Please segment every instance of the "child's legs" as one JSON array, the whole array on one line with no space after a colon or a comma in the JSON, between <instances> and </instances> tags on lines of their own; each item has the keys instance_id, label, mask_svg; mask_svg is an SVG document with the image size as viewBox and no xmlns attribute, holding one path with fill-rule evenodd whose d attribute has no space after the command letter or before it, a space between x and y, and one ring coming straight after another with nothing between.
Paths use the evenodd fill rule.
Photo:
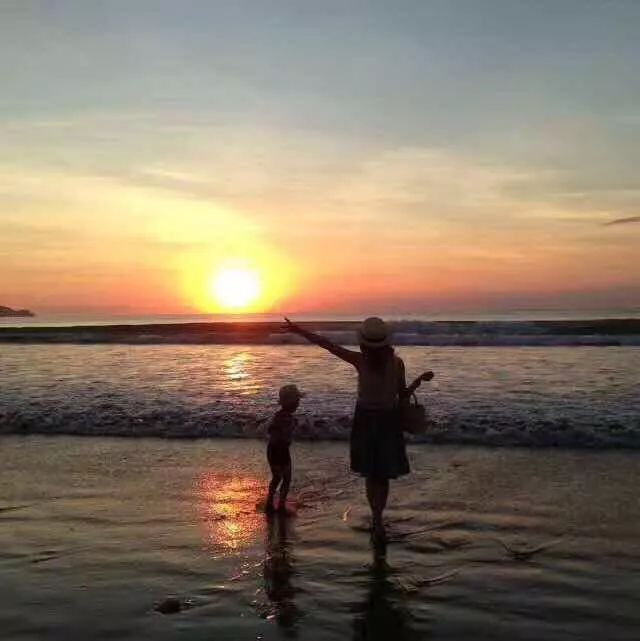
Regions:
<instances>
[{"instance_id":1,"label":"child's legs","mask_svg":"<svg viewBox=\"0 0 640 641\"><path fill-rule=\"evenodd\" d=\"M273 497L282 479L282 465L279 459L279 451L277 447L270 442L267 447L267 460L272 474L272 478L269 484L267 504L268 507L273 507Z\"/></svg>"},{"instance_id":2,"label":"child's legs","mask_svg":"<svg viewBox=\"0 0 640 641\"><path fill-rule=\"evenodd\" d=\"M272 503L273 497L278 487L283 479L283 472L281 468L275 466L271 466L272 478L269 485L269 494L268 501Z\"/></svg>"},{"instance_id":3,"label":"child's legs","mask_svg":"<svg viewBox=\"0 0 640 641\"><path fill-rule=\"evenodd\" d=\"M292 474L292 467L291 462L282 468L282 484L280 490L280 504L284 506L290 487L291 480Z\"/></svg>"}]
</instances>

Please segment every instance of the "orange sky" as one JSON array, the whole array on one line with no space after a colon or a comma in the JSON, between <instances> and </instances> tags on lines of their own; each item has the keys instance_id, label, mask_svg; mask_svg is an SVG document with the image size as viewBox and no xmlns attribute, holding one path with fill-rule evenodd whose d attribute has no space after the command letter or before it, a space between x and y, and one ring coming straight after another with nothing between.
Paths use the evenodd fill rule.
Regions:
<instances>
[{"instance_id":1,"label":"orange sky","mask_svg":"<svg viewBox=\"0 0 640 641\"><path fill-rule=\"evenodd\" d=\"M290 9L275 18L252 4L252 19L228 4L206 3L176 17L170 3L145 13L146 0L125 16L114 6L83 8L61 2L57 11L36 16L24 4L0 10L0 64L7 101L0 118L0 305L33 308L36 312L177 313L225 311L211 284L220 268L239 265L256 273L263 289L250 310L279 312L415 313L454 310L633 307L640 305L639 205L640 126L636 77L638 42L631 15L592 8L580 12L579 30L573 12L559 13L550 31L547 15L532 4L487 21L446 3L426 9L417 2L392 21L384 8L371 8L364 17L354 6L336 15ZM579 57L561 46L569 40ZM510 28L498 32L492 26L503 22Z\"/></svg>"},{"instance_id":2,"label":"orange sky","mask_svg":"<svg viewBox=\"0 0 640 641\"><path fill-rule=\"evenodd\" d=\"M522 201L505 194L509 180L500 169L480 169L445 156L442 170L433 154L426 158L412 152L405 158L378 159L389 167L374 178L354 160L354 176L335 176L335 185L310 184L294 195L277 183L261 190L259 197L250 193L227 199L193 193L188 187L33 168L2 172L5 199L14 203L14 215L3 214L3 278L0 289L2 303L48 311L95 309L114 312L167 313L224 311L211 294L211 281L222 266L239 264L260 274L264 295L255 311L354 311L381 308L408 312L450 306L468 309L526 303L527 293L535 304L544 303L546 293L553 304L561 304L563 294L584 291L584 304L589 305L590 292L621 288L637 279L636 239L626 226L601 227L602 214L583 215L543 202ZM445 195L462 174L469 193ZM420 217L406 211L407 198L420 203Z\"/></svg>"}]
</instances>

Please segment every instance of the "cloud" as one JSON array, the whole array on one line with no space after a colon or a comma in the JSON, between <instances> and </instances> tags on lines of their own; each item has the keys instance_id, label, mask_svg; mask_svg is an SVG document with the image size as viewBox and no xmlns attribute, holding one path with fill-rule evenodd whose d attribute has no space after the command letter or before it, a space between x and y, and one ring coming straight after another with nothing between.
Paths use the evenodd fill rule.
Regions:
<instances>
[{"instance_id":1,"label":"cloud","mask_svg":"<svg viewBox=\"0 0 640 641\"><path fill-rule=\"evenodd\" d=\"M615 219L614 220L603 223L603 226L610 226L627 224L634 223L640 223L640 216L630 216L632 217L627 217Z\"/></svg>"},{"instance_id":2,"label":"cloud","mask_svg":"<svg viewBox=\"0 0 640 641\"><path fill-rule=\"evenodd\" d=\"M63 177L64 184L47 182L38 192L40 198L73 200L76 205L87 184L97 207L104 211L104 200L118 192L120 201L139 201L143 194L174 201L174 212L185 199L244 217L280 236L291 236L304 216L306 230L313 228L314 233L372 230L388 224L391 219L402 219L402 229L414 239L419 231L426 239L444 231L466 234L473 224L500 234L583 222L588 227L613 214L621 218L636 212L638 192L626 178L622 183L601 175L594 190L592 175L583 180L569 171L524 163L516 164L476 152L465 152L444 146L394 146L387 141L340 137L323 132L216 121L197 113L155 114L140 112L74 114L65 119L15 120L0 124L0 159L29 173L54 173ZM0 178L12 188L25 177L4 177L0 165ZM29 186L28 193L33 200L37 191Z\"/></svg>"}]
</instances>

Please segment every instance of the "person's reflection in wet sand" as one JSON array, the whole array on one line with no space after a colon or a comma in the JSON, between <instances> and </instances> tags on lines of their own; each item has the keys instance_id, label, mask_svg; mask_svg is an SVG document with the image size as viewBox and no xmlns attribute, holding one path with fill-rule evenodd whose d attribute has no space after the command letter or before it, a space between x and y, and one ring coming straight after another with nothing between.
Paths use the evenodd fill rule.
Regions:
<instances>
[{"instance_id":1,"label":"person's reflection in wet sand","mask_svg":"<svg viewBox=\"0 0 640 641\"><path fill-rule=\"evenodd\" d=\"M353 641L389 640L398 641L412 640L420 638L417 632L410 627L411 614L402 602L404 597L389 579L390 571L386 557L386 543L375 543L373 547L373 560L369 570L369 587L367 597L363 604L356 605L353 626Z\"/></svg>"},{"instance_id":2,"label":"person's reflection in wet sand","mask_svg":"<svg viewBox=\"0 0 640 641\"><path fill-rule=\"evenodd\" d=\"M292 533L291 520L285 515L280 513L268 516L265 557L263 565L264 589L270 603L266 618L273 618L288 636L297 636L296 623L300 617L300 613L295 603L294 597L297 591L291 580L295 573L292 555Z\"/></svg>"}]
</instances>

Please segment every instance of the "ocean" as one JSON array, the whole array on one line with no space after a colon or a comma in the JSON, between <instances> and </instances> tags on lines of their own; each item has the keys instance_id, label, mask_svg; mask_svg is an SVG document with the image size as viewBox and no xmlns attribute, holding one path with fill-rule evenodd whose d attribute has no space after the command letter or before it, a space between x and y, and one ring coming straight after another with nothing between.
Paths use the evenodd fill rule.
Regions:
<instances>
[{"instance_id":1,"label":"ocean","mask_svg":"<svg viewBox=\"0 0 640 641\"><path fill-rule=\"evenodd\" d=\"M278 332L275 324L230 323L59 327L53 328L6 328L0 331L0 433L23 433L183 437L262 437L280 385L294 381L308 393L301 409L298 439L348 439L356 380L351 367L314 346L300 344L296 337ZM636 344L640 321L609 321L515 322L445 323L449 331L444 334L442 324L408 321L396 327L397 353L405 360L409 379L429 368L436 376L418 394L427 408L432 427L420 440L435 443L608 448L612 447L639 448L640 442L640 350ZM345 343L354 342L353 322L314 324L328 336Z\"/></svg>"}]
</instances>

